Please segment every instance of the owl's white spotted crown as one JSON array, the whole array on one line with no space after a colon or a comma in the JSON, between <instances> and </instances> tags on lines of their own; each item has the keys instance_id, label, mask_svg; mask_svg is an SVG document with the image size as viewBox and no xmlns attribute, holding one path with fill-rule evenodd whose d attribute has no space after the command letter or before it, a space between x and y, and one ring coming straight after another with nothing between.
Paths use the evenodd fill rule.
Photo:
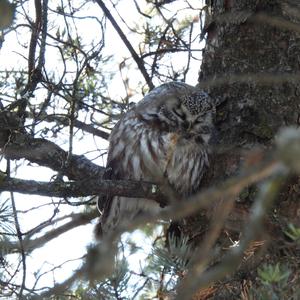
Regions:
<instances>
[{"instance_id":1,"label":"owl's white spotted crown","mask_svg":"<svg viewBox=\"0 0 300 300\"><path fill-rule=\"evenodd\" d=\"M196 115L201 113L212 109L213 105L212 99L209 96L206 92L202 91L198 91L190 95L186 96L182 98L182 102L187 108L192 115Z\"/></svg>"}]
</instances>

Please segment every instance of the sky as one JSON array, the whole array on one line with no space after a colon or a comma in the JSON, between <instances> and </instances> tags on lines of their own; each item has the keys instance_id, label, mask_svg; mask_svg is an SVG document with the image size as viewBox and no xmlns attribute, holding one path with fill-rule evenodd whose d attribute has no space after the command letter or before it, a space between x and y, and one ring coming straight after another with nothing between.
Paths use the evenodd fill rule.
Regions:
<instances>
[{"instance_id":1,"label":"sky","mask_svg":"<svg viewBox=\"0 0 300 300\"><path fill-rule=\"evenodd\" d=\"M51 285L55 277L56 282L62 281L80 265L81 261L72 261L81 257L86 253L86 246L94 241L93 232L94 223L72 230L49 242L42 248L35 250L27 260L28 272L27 286L30 288L35 278L34 274L38 274L67 261L62 267L43 277L38 286L42 287ZM114 99L121 100L126 94L122 86L119 71L119 65L123 58L129 56L128 51L108 21L107 20L106 31L106 44L102 54L113 56L112 62L102 71L114 74L106 93ZM20 66L26 65L24 47L20 47L20 44L27 45L30 38L30 30L23 29L22 36L16 36L14 32L6 35L4 44L0 51L0 71L14 67L16 71ZM80 140L74 140L74 154L84 154L89 158L94 158L97 149L107 149L107 142L99 138L86 135ZM24 214L19 213L22 231L29 230L52 216L54 207L49 205ZM49 182L55 173L47 168L32 165L28 165L17 169L15 176L19 178L36 180ZM18 211L27 210L31 207L39 206L44 203L49 203L49 198L31 195L24 195L15 193L15 197ZM118 10L128 22L129 27L135 26L141 22L141 18L137 13L133 1L123 0L118 5ZM99 27L93 19L78 22L78 32L84 36L86 42L92 41L99 32ZM144 261L146 255L151 248L151 241L145 240L141 233L136 233L136 242L146 250L129 259L133 268L138 268L140 262ZM47 47L46 58L46 68L53 68L54 72L61 72L62 65L58 63L53 66L53 61L58 56L54 48ZM143 79L137 70L134 61L131 68L126 72L132 86L138 85ZM187 83L194 85L197 83L197 75L200 64L199 60L197 64L192 65L187 77ZM92 1L82 13L84 15L97 16L101 15L101 9ZM68 150L68 132L66 131L64 136L59 136L56 141L63 149ZM60 215L81 211L81 208L71 208L67 205L60 205ZM179 9L185 1L179 1L178 8L173 5L169 15L173 14L173 10L178 10L177 18L184 17L188 11ZM132 44L137 47L139 39L130 33L123 23L122 27ZM180 64L186 61L186 54L178 53L175 60L169 63ZM23 9L30 11L34 18L34 0L29 0ZM57 31L60 21L56 20L49 29L53 33ZM46 95L41 91L36 91L36 97L37 101ZM195 7L199 7L199 0L190 0L189 3ZM101 158L93 161L101 165L105 165L105 159ZM0 160L0 170L5 171L5 160ZM51 7L55 8L59 1L49 1ZM9 193L2 193L1 200L9 198ZM146 1L139 1L141 9L145 9ZM139 94L132 99L138 101L143 97ZM122 22L111 8L120 25ZM89 154L85 154L87 150L93 151ZM203 43L197 47L203 49ZM55 226L61 226L61 222ZM52 199L55 201L60 199Z\"/></svg>"}]
</instances>

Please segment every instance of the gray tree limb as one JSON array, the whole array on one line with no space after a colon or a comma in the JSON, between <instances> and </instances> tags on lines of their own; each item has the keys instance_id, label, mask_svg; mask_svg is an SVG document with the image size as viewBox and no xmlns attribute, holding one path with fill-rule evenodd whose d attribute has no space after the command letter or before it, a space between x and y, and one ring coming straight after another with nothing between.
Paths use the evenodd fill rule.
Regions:
<instances>
[{"instance_id":1,"label":"gray tree limb","mask_svg":"<svg viewBox=\"0 0 300 300\"><path fill-rule=\"evenodd\" d=\"M72 155L68 161L68 167L66 164L68 153L54 143L45 139L39 138L34 138L28 134L16 131L14 131L9 134L8 141L0 141L0 143L5 145L2 148L2 152L6 158L16 160L21 159L25 159L33 163L37 163L38 165L47 167L64 175L68 176L69 179L74 180L79 180L89 178L101 178L105 169L93 163L82 155Z\"/></svg>"},{"instance_id":2,"label":"gray tree limb","mask_svg":"<svg viewBox=\"0 0 300 300\"><path fill-rule=\"evenodd\" d=\"M7 191L16 192L24 194L38 195L52 197L81 197L95 195L102 195L111 196L115 195L127 197L143 198L152 199L162 203L166 203L160 199L165 197L156 184L145 182L122 180L115 181L111 180L91 179L70 182L62 182L58 181L50 182L43 182L31 180L26 180L15 178L2 178L0 185L0 191Z\"/></svg>"}]
</instances>

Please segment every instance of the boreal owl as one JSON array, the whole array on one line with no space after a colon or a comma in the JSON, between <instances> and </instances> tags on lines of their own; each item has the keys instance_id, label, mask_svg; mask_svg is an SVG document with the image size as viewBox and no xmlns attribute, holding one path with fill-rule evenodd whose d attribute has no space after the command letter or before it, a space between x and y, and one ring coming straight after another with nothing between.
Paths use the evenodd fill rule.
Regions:
<instances>
[{"instance_id":1,"label":"boreal owl","mask_svg":"<svg viewBox=\"0 0 300 300\"><path fill-rule=\"evenodd\" d=\"M212 98L205 92L197 88L181 82L169 82L161 85L150 92L134 107L124 114L111 132L109 144L106 179L137 180L158 183L167 182L177 192L179 197L183 198L198 191L202 177L209 165L209 142L213 129L213 119L215 111L215 104ZM99 197L98 206L101 212L100 221L96 229L99 235L112 233L119 225L129 222L142 212L148 211L155 212L161 209L158 203L152 200L137 198L127 198L117 196L104 198Z\"/></svg>"}]
</instances>

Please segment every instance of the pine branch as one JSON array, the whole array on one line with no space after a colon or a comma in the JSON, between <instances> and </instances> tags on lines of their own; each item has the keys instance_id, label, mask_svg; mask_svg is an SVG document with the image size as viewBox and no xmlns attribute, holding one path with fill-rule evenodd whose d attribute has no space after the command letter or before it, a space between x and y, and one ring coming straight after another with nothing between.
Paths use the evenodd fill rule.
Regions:
<instances>
[{"instance_id":1,"label":"pine branch","mask_svg":"<svg viewBox=\"0 0 300 300\"><path fill-rule=\"evenodd\" d=\"M250 242L256 239L262 228L263 222L266 215L277 195L283 182L283 176L278 176L269 180L265 184L261 186L260 193L255 201L250 219L245 228L243 238L238 246L232 249L226 256L221 263L214 267L204 272L203 260L194 260L188 275L182 282L178 289L177 300L182 299L189 299L198 290L216 281L233 272L239 265Z\"/></svg>"}]
</instances>

